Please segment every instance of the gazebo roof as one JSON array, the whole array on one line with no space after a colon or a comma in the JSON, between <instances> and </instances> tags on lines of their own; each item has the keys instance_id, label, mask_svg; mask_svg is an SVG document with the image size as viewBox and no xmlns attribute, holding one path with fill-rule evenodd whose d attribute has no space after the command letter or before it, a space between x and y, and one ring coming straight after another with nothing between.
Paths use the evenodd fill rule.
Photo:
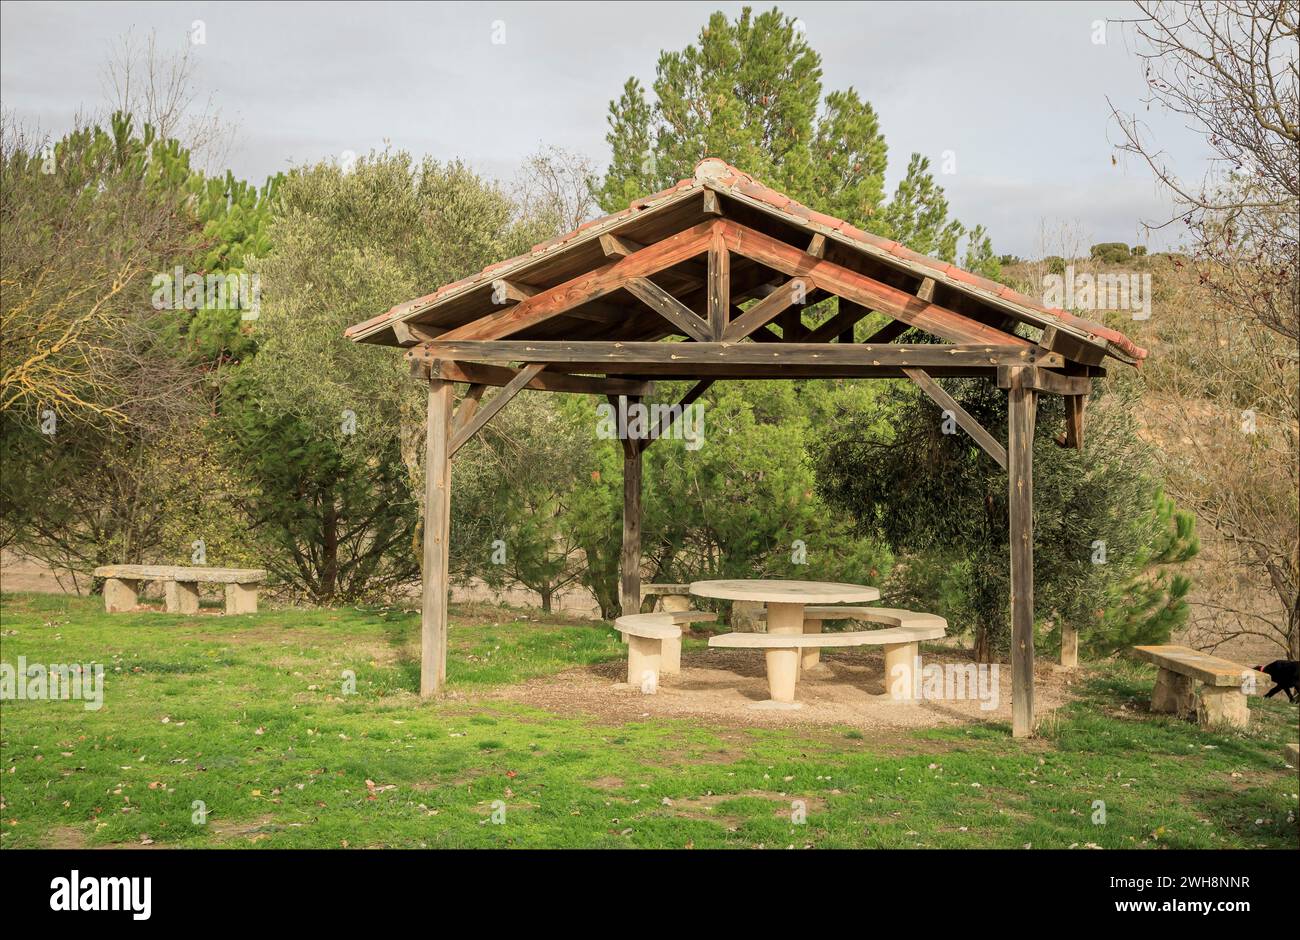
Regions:
<instances>
[{"instance_id":1,"label":"gazebo roof","mask_svg":"<svg viewBox=\"0 0 1300 940\"><path fill-rule=\"evenodd\" d=\"M697 231L723 217L750 231L805 252L812 238L836 253L836 261L879 286L927 299L930 320L985 324L1011 337L1017 323L1052 331L1055 343L1068 359L1096 365L1106 356L1134 366L1148 353L1117 329L1039 303L1001 284L864 231L840 219L809 209L721 160L709 157L697 165L694 175L661 192L634 201L626 210L588 222L571 232L538 245L525 254L490 265L477 274L446 285L347 329L346 336L357 342L404 346L430 341L486 339L598 341L654 340L680 332L626 290L607 289L591 302L512 329L477 330L472 324L501 317L503 300L520 302L596 273L643 247ZM706 277L687 257L678 264L653 271L656 285L699 312ZM772 292L773 271L752 259L737 255L730 273L733 304Z\"/></svg>"}]
</instances>

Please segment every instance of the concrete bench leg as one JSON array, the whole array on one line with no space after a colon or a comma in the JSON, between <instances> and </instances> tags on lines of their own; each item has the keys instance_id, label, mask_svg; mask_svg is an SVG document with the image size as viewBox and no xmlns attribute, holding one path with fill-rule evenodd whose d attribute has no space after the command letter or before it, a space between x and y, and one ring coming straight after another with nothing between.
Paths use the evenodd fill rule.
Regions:
<instances>
[{"instance_id":1,"label":"concrete bench leg","mask_svg":"<svg viewBox=\"0 0 1300 940\"><path fill-rule=\"evenodd\" d=\"M1243 728L1249 724L1249 712L1246 695L1237 687L1216 687L1202 686L1198 691L1195 710L1198 724L1202 726L1229 726Z\"/></svg>"},{"instance_id":2,"label":"concrete bench leg","mask_svg":"<svg viewBox=\"0 0 1300 940\"><path fill-rule=\"evenodd\" d=\"M916 659L919 654L919 643L884 644L885 672L885 687L891 698L896 701L911 702L915 700L915 669Z\"/></svg>"},{"instance_id":3,"label":"concrete bench leg","mask_svg":"<svg viewBox=\"0 0 1300 940\"><path fill-rule=\"evenodd\" d=\"M731 622L731 628L737 632L762 632L765 626L760 618L764 608L762 602L752 601L736 601L732 603Z\"/></svg>"},{"instance_id":4,"label":"concrete bench leg","mask_svg":"<svg viewBox=\"0 0 1300 940\"><path fill-rule=\"evenodd\" d=\"M807 647L801 651L801 670L806 670L820 664L821 649L816 647ZM806 634L819 634L823 632L823 620L805 620L802 631Z\"/></svg>"},{"instance_id":5,"label":"concrete bench leg","mask_svg":"<svg viewBox=\"0 0 1300 940\"><path fill-rule=\"evenodd\" d=\"M229 615L251 613L257 613L257 586L228 583L225 588L225 613Z\"/></svg>"},{"instance_id":6,"label":"concrete bench leg","mask_svg":"<svg viewBox=\"0 0 1300 940\"><path fill-rule=\"evenodd\" d=\"M138 603L138 596L139 580L130 579L108 578L105 582L103 591L106 613L123 612L134 610Z\"/></svg>"},{"instance_id":7,"label":"concrete bench leg","mask_svg":"<svg viewBox=\"0 0 1300 940\"><path fill-rule=\"evenodd\" d=\"M661 659L660 672L665 675L676 675L681 673L681 637L663 639L661 643Z\"/></svg>"},{"instance_id":8,"label":"concrete bench leg","mask_svg":"<svg viewBox=\"0 0 1300 940\"><path fill-rule=\"evenodd\" d=\"M677 612L686 611L691 609L691 598L686 595L661 595L658 607L659 611L664 612Z\"/></svg>"},{"instance_id":9,"label":"concrete bench leg","mask_svg":"<svg viewBox=\"0 0 1300 940\"><path fill-rule=\"evenodd\" d=\"M1157 713L1172 713L1184 718L1190 718L1196 713L1196 683L1192 678L1161 667L1158 671L1151 701L1151 711Z\"/></svg>"},{"instance_id":10,"label":"concrete bench leg","mask_svg":"<svg viewBox=\"0 0 1300 940\"><path fill-rule=\"evenodd\" d=\"M197 582L188 582L168 581L165 586L165 607L168 612L187 614L196 614L199 609L199 591Z\"/></svg>"},{"instance_id":11,"label":"concrete bench leg","mask_svg":"<svg viewBox=\"0 0 1300 940\"><path fill-rule=\"evenodd\" d=\"M628 684L640 688L644 694L657 694L662 659L662 641L658 639L628 635Z\"/></svg>"}]
</instances>

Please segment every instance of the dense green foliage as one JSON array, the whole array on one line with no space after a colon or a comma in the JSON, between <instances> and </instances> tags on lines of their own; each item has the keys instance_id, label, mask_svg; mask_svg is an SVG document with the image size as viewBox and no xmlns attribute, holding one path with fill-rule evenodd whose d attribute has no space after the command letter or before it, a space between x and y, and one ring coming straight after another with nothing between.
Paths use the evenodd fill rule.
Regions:
<instances>
[{"instance_id":1,"label":"dense green foliage","mask_svg":"<svg viewBox=\"0 0 1300 940\"><path fill-rule=\"evenodd\" d=\"M899 595L940 611L954 623L974 626L976 652L984 659L1007 648L1010 627L1007 477L986 454L925 396L908 384L894 383L866 410L844 402L817 458L820 490L833 508L851 514L863 532L876 534L905 556L892 585ZM1185 560L1197 550L1188 515L1177 514L1158 490L1149 449L1138 436L1132 402L1121 390L1095 397L1090 406L1085 450L1060 448L1053 438L1064 417L1061 398L1041 395L1034 442L1035 608L1044 625L1075 624L1086 647L1101 652L1137 642L1162 642L1185 617L1186 579L1146 578L1149 566ZM1007 396L986 383L961 379L952 388L956 401L997 438L1006 439Z\"/></svg>"},{"instance_id":2,"label":"dense green foliage","mask_svg":"<svg viewBox=\"0 0 1300 940\"><path fill-rule=\"evenodd\" d=\"M948 203L924 156L913 154L892 199L885 201L886 144L875 110L852 88L823 93L821 57L807 42L797 20L775 9L756 14L746 6L734 21L715 11L693 45L660 54L650 102L640 81L630 77L618 99L609 103L607 140L611 148L610 165L595 194L609 213L626 207L631 200L669 186L692 173L697 162L709 156L726 160L764 183L809 206L948 261L958 261L958 242L967 234L967 255L978 272L996 278L1000 267L983 228L969 230L949 216Z\"/></svg>"}]
</instances>

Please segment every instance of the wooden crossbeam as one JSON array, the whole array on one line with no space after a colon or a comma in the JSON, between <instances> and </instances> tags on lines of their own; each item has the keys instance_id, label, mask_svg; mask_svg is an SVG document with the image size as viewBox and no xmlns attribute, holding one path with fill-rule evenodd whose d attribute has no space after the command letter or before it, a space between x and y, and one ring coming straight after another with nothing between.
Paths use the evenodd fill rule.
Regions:
<instances>
[{"instance_id":1,"label":"wooden crossbeam","mask_svg":"<svg viewBox=\"0 0 1300 940\"><path fill-rule=\"evenodd\" d=\"M1090 395L1093 381L1088 376L1070 376L1041 369L1035 368L1021 371L1018 380L1022 387L1037 391L1066 396ZM997 378L998 388L1011 389L1014 378L1009 366L999 367Z\"/></svg>"},{"instance_id":2,"label":"wooden crossbeam","mask_svg":"<svg viewBox=\"0 0 1300 940\"><path fill-rule=\"evenodd\" d=\"M530 389L552 392L609 395L649 395L653 393L654 383L620 378L609 378L597 376L575 375L549 369L530 380L526 386ZM449 360L433 360L424 365L422 377L447 381L468 383L479 388L507 386L518 376L521 370L504 366L473 362L461 362Z\"/></svg>"},{"instance_id":3,"label":"wooden crossbeam","mask_svg":"<svg viewBox=\"0 0 1300 940\"><path fill-rule=\"evenodd\" d=\"M448 458L452 456L480 430L534 378L546 368L546 363L531 364L521 370L518 375L499 391L488 404L478 408L463 426L459 426L452 432L448 446Z\"/></svg>"},{"instance_id":4,"label":"wooden crossbeam","mask_svg":"<svg viewBox=\"0 0 1300 940\"><path fill-rule=\"evenodd\" d=\"M714 227L724 222L709 220L598 268L543 291L507 308L484 316L449 331L441 337L450 340L488 340L502 338L566 313L576 307L622 288L632 279L649 276L707 251Z\"/></svg>"},{"instance_id":5,"label":"wooden crossbeam","mask_svg":"<svg viewBox=\"0 0 1300 940\"><path fill-rule=\"evenodd\" d=\"M680 301L657 284L645 278L632 278L624 286L627 290L654 310L683 333L698 341L709 341L713 338L708 324Z\"/></svg>"},{"instance_id":6,"label":"wooden crossbeam","mask_svg":"<svg viewBox=\"0 0 1300 940\"><path fill-rule=\"evenodd\" d=\"M1063 357L1026 344L899 345L677 342L543 341L449 341L442 339L411 350L408 355L439 359L548 363L598 363L615 365L650 366L663 363L700 366L727 364L744 366L825 365L858 365L927 368L931 366L988 368L1005 365L1060 367L1065 363Z\"/></svg>"},{"instance_id":7,"label":"wooden crossbeam","mask_svg":"<svg viewBox=\"0 0 1300 940\"><path fill-rule=\"evenodd\" d=\"M1005 447L998 441L970 414L923 370L914 368L904 368L903 372L943 409L951 413L959 426L969 434L999 465L1003 470L1007 470L1007 455Z\"/></svg>"},{"instance_id":8,"label":"wooden crossbeam","mask_svg":"<svg viewBox=\"0 0 1300 940\"><path fill-rule=\"evenodd\" d=\"M1031 346L1028 341L985 324L832 262L814 257L798 248L730 220L719 220L728 246L732 252L792 276L809 275L823 289L926 331L951 343L986 343L992 345Z\"/></svg>"},{"instance_id":9,"label":"wooden crossbeam","mask_svg":"<svg viewBox=\"0 0 1300 940\"><path fill-rule=\"evenodd\" d=\"M652 441L656 440L671 427L672 422L680 412L676 412L665 422L666 415L661 415L649 431L647 437L639 443L639 450L644 451ZM706 379L698 382L684 395L677 407L683 411L691 405L710 387L714 384L715 379Z\"/></svg>"},{"instance_id":10,"label":"wooden crossbeam","mask_svg":"<svg viewBox=\"0 0 1300 940\"><path fill-rule=\"evenodd\" d=\"M810 278L793 278L778 287L761 300L756 303L729 324L722 338L725 342L736 342L752 334L769 323L794 303L797 298L805 299L816 286Z\"/></svg>"}]
</instances>

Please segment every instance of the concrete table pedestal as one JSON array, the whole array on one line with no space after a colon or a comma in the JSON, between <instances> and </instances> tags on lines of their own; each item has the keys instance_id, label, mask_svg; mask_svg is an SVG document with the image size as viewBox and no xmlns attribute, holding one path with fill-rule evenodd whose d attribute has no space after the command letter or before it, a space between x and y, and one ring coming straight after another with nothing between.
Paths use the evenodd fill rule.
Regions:
<instances>
[{"instance_id":1,"label":"concrete table pedestal","mask_svg":"<svg viewBox=\"0 0 1300 940\"><path fill-rule=\"evenodd\" d=\"M849 584L778 580L721 580L693 582L689 587L692 595L743 602L761 602L767 605L766 616L768 638L785 635L802 637L805 632L820 632L821 621L815 621L817 630L809 630L805 622L805 608L810 604L851 603L873 601L879 599L879 591L873 587ZM790 647L770 646L764 649L770 699L755 706L769 708L798 708L795 695L801 668L805 663L810 667L820 662L816 650L805 649L801 643L792 643Z\"/></svg>"}]
</instances>

